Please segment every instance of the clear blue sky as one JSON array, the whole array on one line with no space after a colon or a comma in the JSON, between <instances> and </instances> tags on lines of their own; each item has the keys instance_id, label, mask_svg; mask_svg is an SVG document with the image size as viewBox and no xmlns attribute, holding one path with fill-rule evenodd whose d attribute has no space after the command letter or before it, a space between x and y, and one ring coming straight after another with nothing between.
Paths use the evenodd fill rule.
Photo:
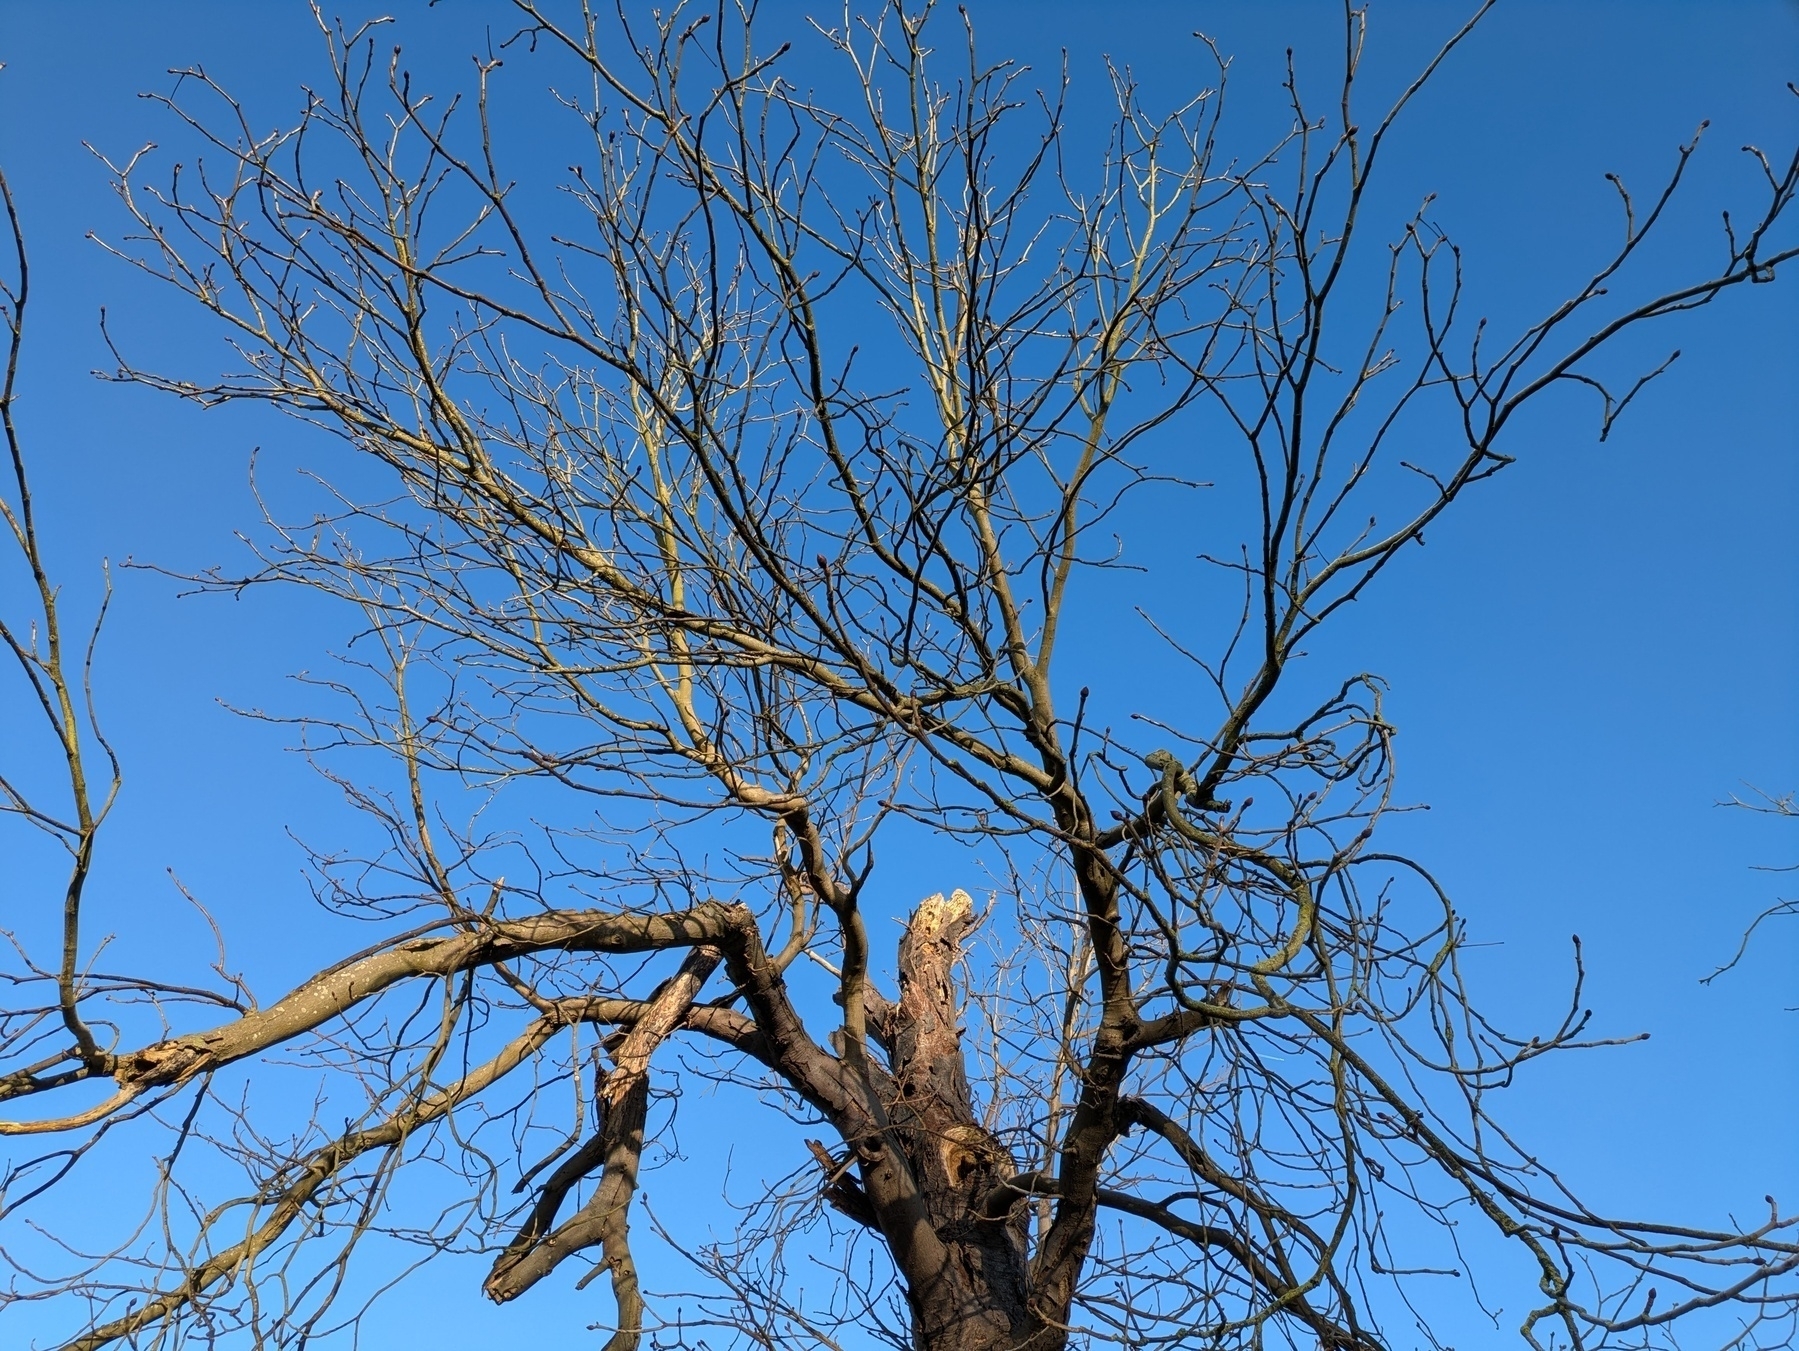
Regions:
<instances>
[{"instance_id":1,"label":"clear blue sky","mask_svg":"<svg viewBox=\"0 0 1799 1351\"><path fill-rule=\"evenodd\" d=\"M1518 1088L1507 1115L1600 1204L1714 1222L1772 1192L1799 1202L1799 1012L1799 921L1768 929L1735 974L1701 988L1753 913L1799 883L1751 867L1799 861L1799 827L1718 808L1732 793L1799 789L1799 277L1732 297L1653 341L1686 353L1599 446L1590 407L1567 399L1513 436L1519 463L1430 538L1339 631L1319 658L1390 679L1404 796L1431 805L1388 837L1434 863L1482 940L1472 974L1497 1011L1547 1018L1562 998L1568 934L1584 937L1599 1027L1654 1034L1647 1044L1548 1064ZM21 202L34 256L35 320L20 415L34 452L44 528L76 615L90 602L102 557L187 569L242 559L233 532L255 526L245 463L258 444L305 454L304 430L250 413L205 414L88 376L108 363L96 323L103 305L127 339L202 372L226 364L215 333L84 238L124 229L94 149L116 160L152 140L181 155L181 132L137 93L168 88L168 67L201 63L274 119L289 114L322 56L304 3L0 4L0 156ZM1799 6L1792 3L1513 2L1452 63L1393 147L1390 214L1435 190L1440 220L1466 250L1475 308L1512 320L1558 296L1617 235L1606 170L1647 186L1703 118L1713 122L1663 256L1717 253L1715 206L1754 190L1737 145L1787 146L1799 125L1785 81L1799 77ZM95 880L95 929L116 930L133 966L173 959L206 937L163 876L171 867L218 915L240 964L265 996L341 951L341 931L312 913L289 832L326 845L343 819L338 797L282 748L282 733L224 711L293 701L288 674L320 667L343 622L289 595L183 600L155 573L123 573L97 679L103 714L126 763L126 791ZM1100 93L1096 53L1128 60L1152 90L1179 91L1194 61L1186 33L1202 26L1233 54L1237 125L1246 145L1281 120L1277 81L1282 48L1334 42L1337 7L1321 3L978 3L972 6L984 45L1050 70L1067 47L1082 100ZM454 1351L528 1325L544 1346L585 1346L605 1295L560 1282L501 1314L479 1299L479 1260L438 1269L419 1342ZM397 5L413 67L442 82L464 79L487 22L509 32L502 5ZM1418 65L1462 5L1375 4L1370 64L1383 89ZM57 894L15 827L0 824L0 922L29 932L48 923ZM718 1176L699 1167L650 1182L659 1211L712 1203ZM818 59L798 21L804 4L779 4L768 25L794 29L797 70ZM40 1309L8 1314L0 1343L65 1323ZM0 755L17 755L14 684L1 686ZM1118 636L1096 627L1077 661L1103 665ZM542 112L535 85L520 75L511 107Z\"/></svg>"}]
</instances>

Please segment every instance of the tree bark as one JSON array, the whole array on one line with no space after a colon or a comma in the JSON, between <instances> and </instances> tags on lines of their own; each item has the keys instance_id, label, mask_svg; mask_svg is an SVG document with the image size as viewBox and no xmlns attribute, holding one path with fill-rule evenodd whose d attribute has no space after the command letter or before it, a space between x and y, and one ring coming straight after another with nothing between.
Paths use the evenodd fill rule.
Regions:
<instances>
[{"instance_id":1,"label":"tree bark","mask_svg":"<svg viewBox=\"0 0 1799 1351\"><path fill-rule=\"evenodd\" d=\"M897 1262L906 1282L918 1351L1053 1351L1066 1340L1061 1330L1045 1328L1031 1313L1022 1217L988 1218L982 1201L1017 1173L1010 1152L977 1121L965 1065L955 969L974 906L965 891L928 897L911 915L899 948L899 1001L884 1011L882 1033L889 1050L892 1075L886 1114L923 1209L923 1220L936 1239L929 1262ZM916 1214L894 1215L876 1204L875 1215L898 1257L921 1246L894 1241L893 1225L918 1222ZM892 1165L882 1149L874 1160L863 1149L863 1183L872 1197L882 1189L878 1169Z\"/></svg>"},{"instance_id":2,"label":"tree bark","mask_svg":"<svg viewBox=\"0 0 1799 1351\"><path fill-rule=\"evenodd\" d=\"M617 1326L604 1351L635 1351L640 1344L644 1307L628 1236L630 1204L635 1192L643 1145L649 1090L649 1066L652 1053L686 1016L700 990L724 956L718 948L708 945L693 948L676 974L649 1000L645 1012L614 1048L614 1065L599 1094L601 1129L552 1175L523 1230L497 1259L483 1288L490 1298L501 1303L519 1296L573 1254L598 1245L604 1268L610 1272L617 1309ZM564 1195L596 1166L601 1169L600 1181L589 1201L560 1226L550 1229Z\"/></svg>"}]
</instances>

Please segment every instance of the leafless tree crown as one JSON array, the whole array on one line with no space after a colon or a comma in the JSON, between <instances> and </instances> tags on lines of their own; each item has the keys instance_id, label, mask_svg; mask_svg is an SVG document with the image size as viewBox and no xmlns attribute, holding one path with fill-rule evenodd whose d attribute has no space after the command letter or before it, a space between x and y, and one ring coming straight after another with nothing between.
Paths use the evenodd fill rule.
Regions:
<instances>
[{"instance_id":1,"label":"leafless tree crown","mask_svg":"<svg viewBox=\"0 0 1799 1351\"><path fill-rule=\"evenodd\" d=\"M372 925L371 943L266 1005L224 972L206 987L105 973L80 916L91 859L119 782L43 560L12 403L29 283L22 241L7 272L6 522L32 588L3 633L68 770L56 793L0 780L7 809L69 850L60 952L16 951L3 1018L7 1213L54 1229L56 1185L116 1130L163 1151L146 1223L113 1251L13 1263L7 1299L61 1299L76 1347L302 1346L357 1322L367 1294L351 1258L383 1242L488 1255L485 1293L512 1301L568 1260L611 1283L609 1351L652 1345L837 1346L871 1336L923 1351L1050 1351L1071 1345L1380 1348L1422 1336L1403 1316L1420 1282L1507 1248L1523 1260L1531 1347L1665 1346L1687 1325L1728 1346L1788 1345L1799 1300L1796 1220L1775 1208L1712 1231L1595 1214L1488 1114L1489 1095L1535 1056L1590 1043L1578 992L1552 1032L1510 1038L1476 1012L1457 967L1463 922L1429 872L1375 840L1393 791L1391 736L1376 675L1289 673L1305 644L1478 485L1508 466L1507 427L1545 392L1579 384L1597 395L1601 435L1654 373L1609 382L1620 338L1776 273L1799 168L1752 152L1762 194L1706 268L1651 288L1635 267L1695 148L1647 201L1620 190L1623 236L1588 279L1534 324L1505 336L1461 315L1461 256L1423 210L1386 238L1363 220L1394 121L1474 29L1484 6L1384 113L1360 108L1361 13L1347 12L1340 88L1315 108L1290 76L1291 130L1257 159L1221 150L1226 64L1199 42L1192 100L1160 111L1115 67L1109 133L1067 125L1062 86L985 56L962 19L902 0L793 36L834 60L835 95L809 94L742 6L598 9L516 0L521 31L487 58L461 104L416 89L378 30L322 27L331 67L297 122L271 133L198 69L165 102L203 152L173 173L140 156L115 168L131 231L114 250L211 313L236 344L238 374L200 382L156 370L122 337L118 376L196 401L269 403L345 448L310 462L318 510L269 516L253 571L206 585L296 584L350 603L361 632L303 732L382 846L314 857L321 900ZM645 1136L666 1092L711 1080L702 1113L758 1104L803 1124L807 1150L749 1161L756 1193L721 1240L685 1247L695 1286L677 1302L639 1290ZM1142 648L1096 663L1089 638L1151 526L1200 559L1194 612L1143 615ZM581 154L558 192L508 176L501 65L552 69ZM241 1085L321 1073L333 1105L296 1130L262 1125ZM936 882L907 870L927 837L986 871ZM875 877L919 900L894 950L870 898ZM222 1202L182 1181L197 1155L248 1178ZM541 824L535 835L469 818L470 789ZM788 1275L800 1256L837 1267L834 1286ZM382 752L387 782L332 751Z\"/></svg>"}]
</instances>

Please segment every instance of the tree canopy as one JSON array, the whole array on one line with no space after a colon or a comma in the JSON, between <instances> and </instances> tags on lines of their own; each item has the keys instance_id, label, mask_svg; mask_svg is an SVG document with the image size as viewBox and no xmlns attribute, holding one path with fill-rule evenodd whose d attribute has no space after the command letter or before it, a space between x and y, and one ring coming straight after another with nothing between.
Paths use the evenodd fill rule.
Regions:
<instances>
[{"instance_id":1,"label":"tree canopy","mask_svg":"<svg viewBox=\"0 0 1799 1351\"><path fill-rule=\"evenodd\" d=\"M5 1010L6 1214L55 1232L58 1188L116 1130L158 1151L149 1219L108 1250L13 1266L12 1295L68 1310L68 1347L303 1344L354 1324L371 1246L483 1255L485 1294L511 1302L568 1263L610 1285L609 1347L896 1344L931 1351L1044 1351L1099 1344L1380 1349L1431 1335L1399 1320L1419 1278L1512 1281L1510 1326L1534 1347L1786 1344L1799 1308L1799 1218L1779 1207L1666 1222L1590 1208L1504 1120L1495 1096L1536 1058L1595 1045L1576 940L1559 1024L1515 1033L1485 1016L1461 965L1470 927L1431 862L1389 845L1383 824L1403 798L1382 677L1305 655L1523 453L1517 429L1537 409L1589 417L1604 440L1673 363L1662 344L1687 312L1770 284L1790 260L1799 154L1756 150L1711 254L1667 258L1657 235L1699 142L1646 192L1616 182L1620 223L1579 285L1533 321L1504 331L1468 309L1462 255L1425 203L1391 230L1376 200L1397 125L1479 32L1483 5L1391 101L1363 97L1364 14L1348 9L1332 82L1290 68L1285 132L1248 155L1229 126L1230 63L1201 39L1187 96L1165 107L1112 65L1105 127L1068 116L1068 77L995 59L965 14L894 2L789 32L741 5L607 9L519 0L460 98L422 88L380 27L320 26L329 65L295 121L268 132L229 86L194 68L160 102L198 152L176 167L150 153L110 165L128 222L107 247L213 321L235 352L224 374L175 369L123 336L108 378L200 404L272 407L309 427L308 492L270 495L250 562L187 579L203 591L299 588L355 614L356 638L291 720L361 824L310 853L319 902L366 926L366 943L265 1003L220 960L210 985L109 971L82 907L119 782L89 638L60 607L13 410L31 285L19 205L7 191L6 515L24 588L3 628L61 778L0 766L7 810L65 845L58 944L14 952ZM682 1114L769 1114L797 1125L804 1152L736 1158L751 1194L687 1254L701 1289L668 1301L643 1293L644 1167L678 1100ZM577 158L554 183L515 175L493 113L518 65L555 87ZM928 850L968 875L922 878L897 930L868 896ZM1133 638L1070 679L1068 647L1135 607ZM1153 608L1138 583L1147 556L1171 558L1180 591ZM792 73L799 42L829 56L831 76ZM262 1104L324 1084L301 1117Z\"/></svg>"}]
</instances>

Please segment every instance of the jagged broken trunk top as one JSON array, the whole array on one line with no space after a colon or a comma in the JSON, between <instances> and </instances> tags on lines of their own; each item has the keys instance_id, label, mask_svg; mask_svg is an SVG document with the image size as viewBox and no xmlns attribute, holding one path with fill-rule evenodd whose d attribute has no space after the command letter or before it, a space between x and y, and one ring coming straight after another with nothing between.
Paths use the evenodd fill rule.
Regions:
<instances>
[{"instance_id":1,"label":"jagged broken trunk top","mask_svg":"<svg viewBox=\"0 0 1799 1351\"><path fill-rule=\"evenodd\" d=\"M868 1070L877 1130L849 1141L853 1154L833 1170L826 1196L843 1212L883 1233L906 1286L917 1351L1052 1351L1066 1340L1060 1328L1044 1324L1031 1310L1023 1217L988 1218L982 1204L1017 1173L1011 1154L976 1119L966 1070L955 973L974 908L967 893L926 898L911 915L898 950L899 1002L870 998L870 1034L887 1052L889 1071ZM853 1159L860 1184L846 1175Z\"/></svg>"}]
</instances>

